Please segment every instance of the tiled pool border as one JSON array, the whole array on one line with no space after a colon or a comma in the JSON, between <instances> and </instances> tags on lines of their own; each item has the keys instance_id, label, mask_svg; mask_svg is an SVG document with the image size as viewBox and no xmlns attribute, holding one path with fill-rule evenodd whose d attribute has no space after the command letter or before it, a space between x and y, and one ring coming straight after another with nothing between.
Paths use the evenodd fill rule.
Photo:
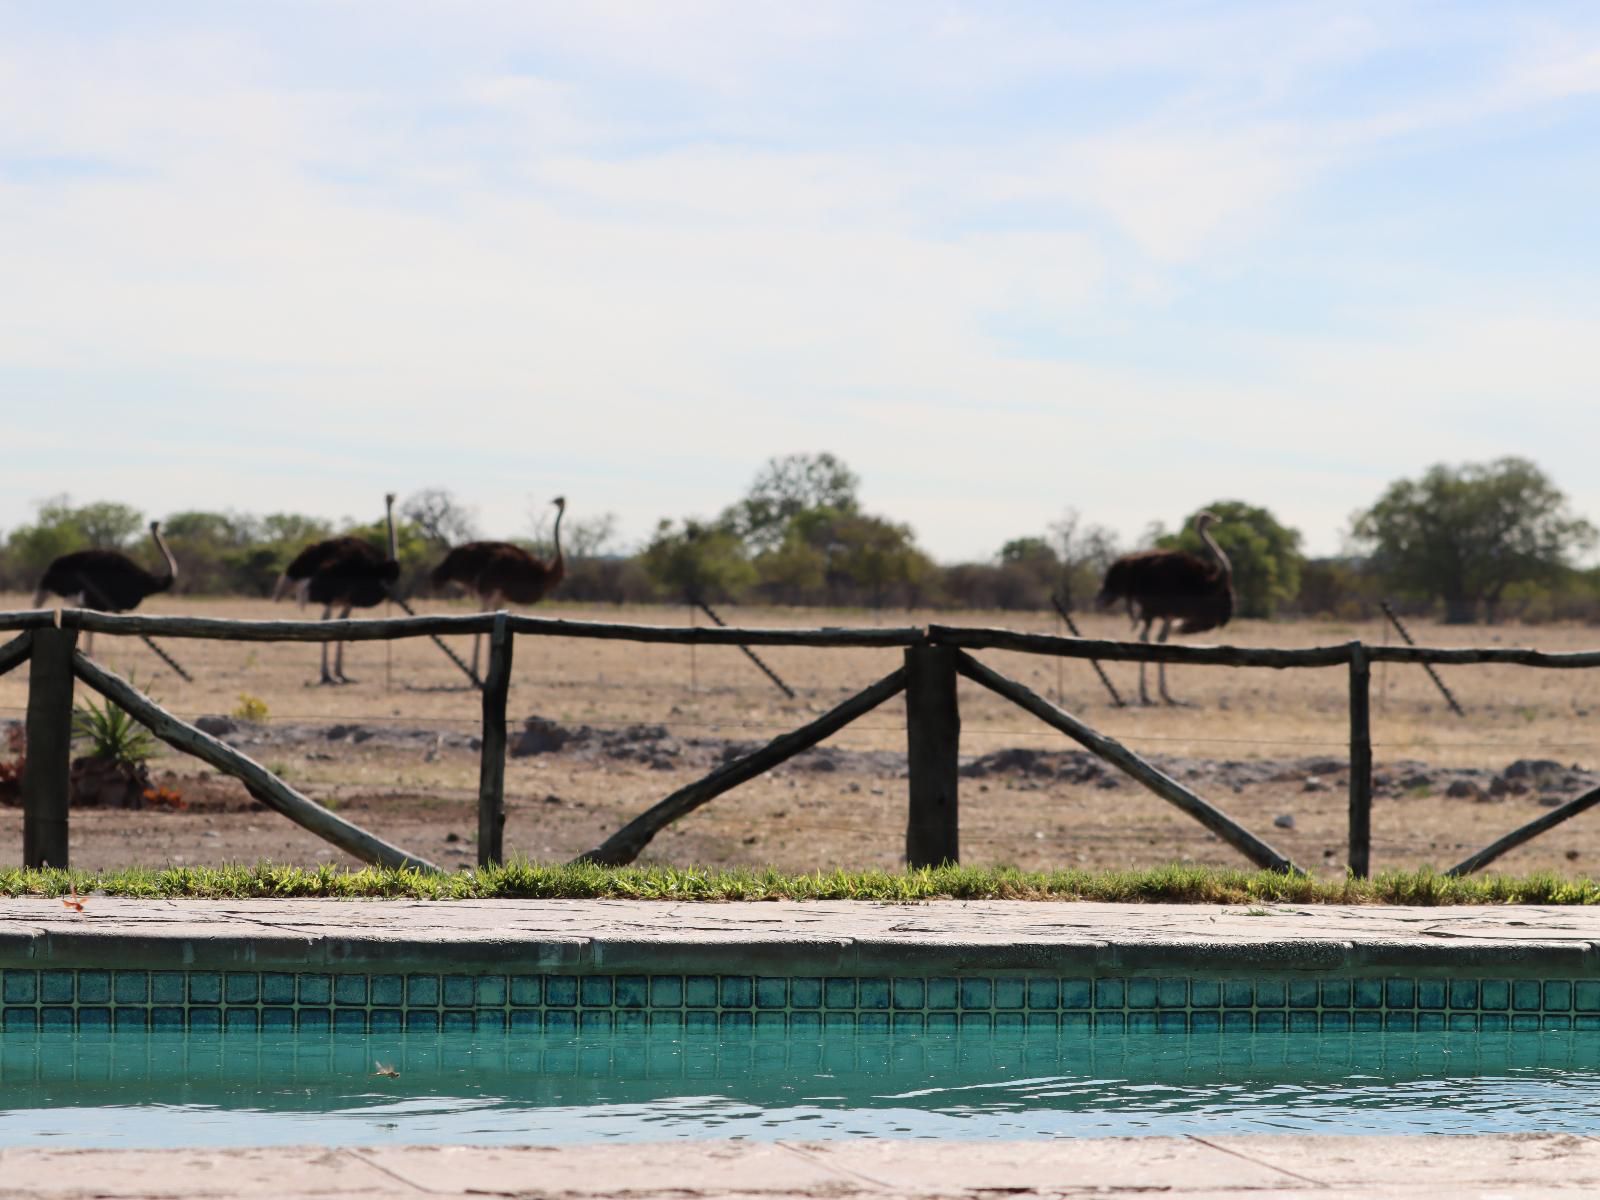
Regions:
<instances>
[{"instance_id":1,"label":"tiled pool border","mask_svg":"<svg viewBox=\"0 0 1600 1200\"><path fill-rule=\"evenodd\" d=\"M1282 1032L1600 1030L1600 979L1417 976L1152 974L1100 975L989 974L888 976L654 973L513 973L148 970L53 967L0 968L0 1027L7 1031L170 1030L284 1032L513 1031L854 1032L927 1033L1100 1030L1137 1033L1259 1033Z\"/></svg>"}]
</instances>

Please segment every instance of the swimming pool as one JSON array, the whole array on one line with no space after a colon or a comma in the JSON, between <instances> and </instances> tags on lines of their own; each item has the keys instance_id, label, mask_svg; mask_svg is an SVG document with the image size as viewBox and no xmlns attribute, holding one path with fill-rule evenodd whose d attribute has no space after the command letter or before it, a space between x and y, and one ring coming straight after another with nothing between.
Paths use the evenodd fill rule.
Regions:
<instances>
[{"instance_id":1,"label":"swimming pool","mask_svg":"<svg viewBox=\"0 0 1600 1200\"><path fill-rule=\"evenodd\" d=\"M775 1034L302 1034L14 1033L0 1037L0 1146L138 1147L312 1144L557 1144L688 1139L821 1140L850 1137L989 1139L1282 1132L1351 1133L1592 1132L1600 1128L1600 1035L1579 1032L1190 1035L1087 1033L1008 1035L990 1031L941 1035L838 1033L800 1038Z\"/></svg>"}]
</instances>

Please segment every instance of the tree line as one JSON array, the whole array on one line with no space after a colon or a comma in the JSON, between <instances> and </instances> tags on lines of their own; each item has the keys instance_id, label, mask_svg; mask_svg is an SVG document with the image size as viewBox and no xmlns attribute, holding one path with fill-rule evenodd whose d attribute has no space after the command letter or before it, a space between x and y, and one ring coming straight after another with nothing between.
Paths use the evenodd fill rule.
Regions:
<instances>
[{"instance_id":1,"label":"tree line","mask_svg":"<svg viewBox=\"0 0 1600 1200\"><path fill-rule=\"evenodd\" d=\"M1054 598L1080 609L1089 607L1108 564L1125 551L1151 546L1202 552L1188 513L1171 529L1154 523L1134 547L1122 546L1114 532L1069 510L1046 528L1007 540L987 561L939 565L917 545L911 526L863 509L857 474L832 454L777 456L762 466L745 495L714 516L663 520L641 547L619 547L615 515L574 516L562 529L568 572L560 595L584 602L739 602L838 607L930 607L1048 611ZM1448 621L1600 619L1600 569L1578 565L1598 534L1533 462L1510 456L1482 464L1436 465L1417 478L1393 482L1371 507L1352 516L1346 555L1307 560L1299 531L1283 525L1267 507L1221 498L1205 506L1220 517L1213 533L1233 562L1238 615L1260 619L1289 614L1364 617L1385 597L1411 612L1436 612ZM192 594L266 596L293 555L310 542L347 533L386 546L383 521L332 521L297 513L252 514L190 510L163 517L163 531L181 568L176 591ZM110 500L77 505L60 495L40 503L34 520L8 531L0 542L0 588L30 592L52 559L71 550L101 546L140 556L146 514ZM428 594L428 572L449 546L480 536L471 512L444 489L425 489L404 498L396 512L401 594ZM543 556L551 553L549 512L539 511L518 543Z\"/></svg>"}]
</instances>

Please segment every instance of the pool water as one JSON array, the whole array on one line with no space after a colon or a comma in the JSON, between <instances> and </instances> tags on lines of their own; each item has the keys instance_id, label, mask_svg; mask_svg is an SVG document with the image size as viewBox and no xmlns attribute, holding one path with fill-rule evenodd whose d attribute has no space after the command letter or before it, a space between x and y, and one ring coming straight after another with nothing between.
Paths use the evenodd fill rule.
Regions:
<instances>
[{"instance_id":1,"label":"pool water","mask_svg":"<svg viewBox=\"0 0 1600 1200\"><path fill-rule=\"evenodd\" d=\"M857 1136L1021 1139L1082 1136L1247 1133L1443 1133L1600 1130L1600 1035L1585 1032L1289 1034L1247 1037L1098 1034L1035 1036L850 1034L817 1038L465 1034L307 1035L146 1034L0 1034L0 1146L150 1147L294 1144L539 1144L686 1139L824 1139Z\"/></svg>"}]
</instances>

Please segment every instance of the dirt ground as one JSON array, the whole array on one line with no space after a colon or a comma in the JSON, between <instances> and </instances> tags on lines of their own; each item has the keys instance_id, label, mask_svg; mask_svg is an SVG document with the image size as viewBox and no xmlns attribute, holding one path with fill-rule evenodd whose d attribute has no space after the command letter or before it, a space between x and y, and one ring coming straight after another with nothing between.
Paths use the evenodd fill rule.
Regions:
<instances>
[{"instance_id":1,"label":"dirt ground","mask_svg":"<svg viewBox=\"0 0 1600 1200\"><path fill-rule=\"evenodd\" d=\"M513 745L531 717L568 740L560 748L515 755L508 764L507 852L558 861L590 848L647 806L739 750L788 730L899 665L899 650L760 649L759 653L799 694L786 699L738 650L519 637L510 705ZM391 841L447 865L474 861L479 701L457 670L428 639L352 645L345 660L352 686L318 687L316 645L171 640L163 644L197 679L187 685L137 640L100 637L95 655L187 719L230 716L255 700L267 710L260 722L235 720L224 736L304 792ZM1374 866L1447 865L1591 785L1600 766L1600 672L1464 666L1442 672L1468 713L1456 718L1419 668L1375 667L1372 710L1379 786L1374 821ZM1345 834L1346 672L1173 668L1168 681L1184 707L1114 707L1087 663L987 652L982 657L1156 762L1310 869L1342 870ZM1178 861L1237 865L1240 856L1202 828L997 697L962 681L962 859L973 865L1124 867ZM646 857L676 864L770 864L792 870L899 865L905 820L903 708L897 699L846 729L823 748L718 799L659 836ZM73 865L343 861L342 854L250 800L239 786L193 760L168 752L152 764L158 782L185 797L182 811L74 810ZM1056 619L1023 614L728 609L729 621L750 626L976 624L1059 632ZM1552 650L1595 649L1600 630L1577 626L1438 627L1419 622L1412 631L1426 645L1529 645ZM1504 869L1588 873L1600 866L1600 818L1582 817L1500 860ZM1382 623L1240 622L1224 631L1230 644L1298 646L1395 639ZM285 603L161 597L144 611L263 618L298 615ZM586 608L554 604L539 611L572 618L682 625L692 620L684 608ZM26 667L0 679L0 722L20 719L26 702ZM0 862L20 862L21 812L0 807ZM1124 619L1086 614L1079 621L1088 636L1126 637ZM1137 666L1106 665L1124 695L1137 695ZM28 597L0 595L0 609L26 608ZM431 602L424 611L467 611Z\"/></svg>"}]
</instances>

